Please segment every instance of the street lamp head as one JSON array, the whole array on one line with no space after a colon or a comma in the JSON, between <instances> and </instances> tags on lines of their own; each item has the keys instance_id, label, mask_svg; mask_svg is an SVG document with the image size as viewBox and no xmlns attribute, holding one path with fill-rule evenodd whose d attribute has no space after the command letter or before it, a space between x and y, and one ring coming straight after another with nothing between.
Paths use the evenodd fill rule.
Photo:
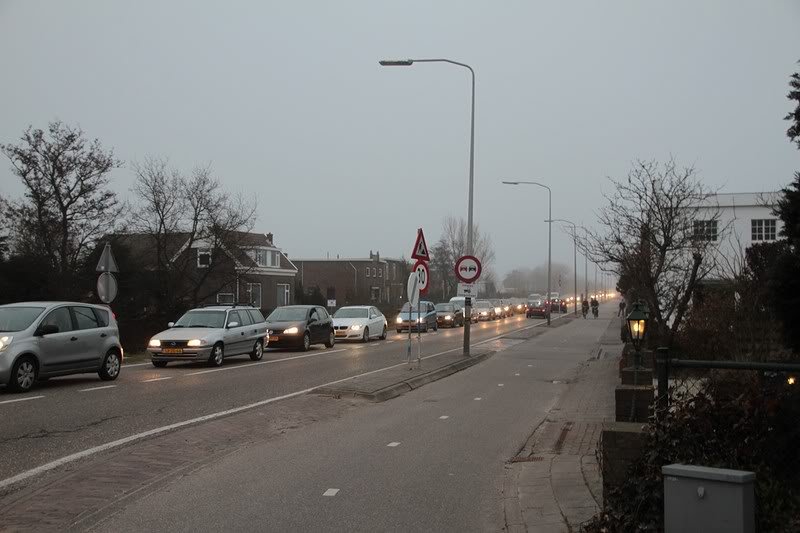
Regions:
<instances>
[{"instance_id":1,"label":"street lamp head","mask_svg":"<svg viewBox=\"0 0 800 533\"><path fill-rule=\"evenodd\" d=\"M626 318L628 329L629 337L635 349L638 351L646 333L649 317L649 313L646 307L639 302L635 302L633 305L632 310Z\"/></svg>"},{"instance_id":2,"label":"street lamp head","mask_svg":"<svg viewBox=\"0 0 800 533\"><path fill-rule=\"evenodd\" d=\"M413 60L409 59L404 60L380 60L379 63L382 66L410 66L413 64Z\"/></svg>"},{"instance_id":3,"label":"street lamp head","mask_svg":"<svg viewBox=\"0 0 800 533\"><path fill-rule=\"evenodd\" d=\"M519 185L519 182L515 181L502 181L503 184L512 185Z\"/></svg>"}]
</instances>

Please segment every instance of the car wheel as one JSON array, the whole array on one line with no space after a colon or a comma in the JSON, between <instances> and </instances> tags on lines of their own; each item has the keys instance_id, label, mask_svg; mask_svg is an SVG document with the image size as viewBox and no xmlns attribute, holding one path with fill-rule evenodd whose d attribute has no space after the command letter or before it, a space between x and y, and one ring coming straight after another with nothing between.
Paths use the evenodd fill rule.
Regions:
<instances>
[{"instance_id":1,"label":"car wheel","mask_svg":"<svg viewBox=\"0 0 800 533\"><path fill-rule=\"evenodd\" d=\"M327 348L332 348L335 344L335 335L333 331L330 331L328 340L325 344L326 349Z\"/></svg>"},{"instance_id":2,"label":"car wheel","mask_svg":"<svg viewBox=\"0 0 800 533\"><path fill-rule=\"evenodd\" d=\"M166 361L151 361L152 365L157 368L163 368L167 366L168 362Z\"/></svg>"},{"instance_id":3,"label":"car wheel","mask_svg":"<svg viewBox=\"0 0 800 533\"><path fill-rule=\"evenodd\" d=\"M362 337L362 342L367 343L365 342L369 342L369 328L365 326Z\"/></svg>"},{"instance_id":4,"label":"car wheel","mask_svg":"<svg viewBox=\"0 0 800 533\"><path fill-rule=\"evenodd\" d=\"M34 358L30 356L23 356L16 361L12 368L11 377L8 384L9 389L14 392L26 392L30 390L36 380L38 369Z\"/></svg>"},{"instance_id":5,"label":"car wheel","mask_svg":"<svg viewBox=\"0 0 800 533\"><path fill-rule=\"evenodd\" d=\"M262 359L263 355L263 341L260 339L255 342L254 347L250 355L251 360L258 361Z\"/></svg>"},{"instance_id":6,"label":"car wheel","mask_svg":"<svg viewBox=\"0 0 800 533\"><path fill-rule=\"evenodd\" d=\"M121 368L121 360L117 351L112 349L105 356L101 367L98 373L101 379L107 381L115 380L119 375Z\"/></svg>"},{"instance_id":7,"label":"car wheel","mask_svg":"<svg viewBox=\"0 0 800 533\"><path fill-rule=\"evenodd\" d=\"M213 346L209 359L208 363L212 366L216 366L218 367L222 365L224 360L224 346L220 343L218 343Z\"/></svg>"},{"instance_id":8,"label":"car wheel","mask_svg":"<svg viewBox=\"0 0 800 533\"><path fill-rule=\"evenodd\" d=\"M387 329L385 325L382 330L382 333L379 338L381 340L385 340L387 337Z\"/></svg>"},{"instance_id":9,"label":"car wheel","mask_svg":"<svg viewBox=\"0 0 800 533\"><path fill-rule=\"evenodd\" d=\"M436 332L438 331L438 322L436 323L434 323L433 327L433 331Z\"/></svg>"},{"instance_id":10,"label":"car wheel","mask_svg":"<svg viewBox=\"0 0 800 533\"><path fill-rule=\"evenodd\" d=\"M307 351L309 350L311 346L310 335L308 332L304 332L303 340L302 351Z\"/></svg>"}]
</instances>

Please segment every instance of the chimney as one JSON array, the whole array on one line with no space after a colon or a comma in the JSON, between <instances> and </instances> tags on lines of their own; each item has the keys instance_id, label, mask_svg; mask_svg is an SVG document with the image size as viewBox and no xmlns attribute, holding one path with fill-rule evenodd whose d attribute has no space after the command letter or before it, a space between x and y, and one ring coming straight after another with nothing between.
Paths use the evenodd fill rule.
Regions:
<instances>
[{"instance_id":1,"label":"chimney","mask_svg":"<svg viewBox=\"0 0 800 533\"><path fill-rule=\"evenodd\" d=\"M380 256L379 251L376 251L376 261L379 262L380 262Z\"/></svg>"},{"instance_id":2,"label":"chimney","mask_svg":"<svg viewBox=\"0 0 800 533\"><path fill-rule=\"evenodd\" d=\"M267 239L271 245L274 245L273 234L274 233L267 233L266 236Z\"/></svg>"},{"instance_id":3,"label":"chimney","mask_svg":"<svg viewBox=\"0 0 800 533\"><path fill-rule=\"evenodd\" d=\"M373 258L373 252L374 251L370 250L369 255L370 260L374 259Z\"/></svg>"}]
</instances>

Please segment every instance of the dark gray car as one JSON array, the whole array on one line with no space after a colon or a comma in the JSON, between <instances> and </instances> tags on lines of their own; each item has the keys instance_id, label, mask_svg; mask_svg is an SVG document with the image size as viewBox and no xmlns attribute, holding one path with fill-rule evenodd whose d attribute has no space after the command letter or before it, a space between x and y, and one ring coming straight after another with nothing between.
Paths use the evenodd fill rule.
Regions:
<instances>
[{"instance_id":1,"label":"dark gray car","mask_svg":"<svg viewBox=\"0 0 800 533\"><path fill-rule=\"evenodd\" d=\"M23 302L0 306L0 385L6 385L11 391L22 392L30 390L36 381L56 376L80 373L97 372L102 380L115 380L119 375L123 358L123 350L119 340L118 326L113 313L107 306L70 302Z\"/></svg>"}]
</instances>

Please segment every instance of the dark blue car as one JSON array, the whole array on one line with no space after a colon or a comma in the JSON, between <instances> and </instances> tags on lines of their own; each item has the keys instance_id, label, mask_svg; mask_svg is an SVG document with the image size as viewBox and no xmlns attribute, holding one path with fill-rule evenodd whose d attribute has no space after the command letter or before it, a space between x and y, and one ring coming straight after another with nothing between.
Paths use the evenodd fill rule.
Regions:
<instances>
[{"instance_id":1,"label":"dark blue car","mask_svg":"<svg viewBox=\"0 0 800 533\"><path fill-rule=\"evenodd\" d=\"M396 320L396 331L399 333L410 328L413 331L420 330L426 332L430 329L437 330L437 314L434 303L427 301L420 301L419 306L415 306L411 310L408 302L405 303Z\"/></svg>"}]
</instances>

